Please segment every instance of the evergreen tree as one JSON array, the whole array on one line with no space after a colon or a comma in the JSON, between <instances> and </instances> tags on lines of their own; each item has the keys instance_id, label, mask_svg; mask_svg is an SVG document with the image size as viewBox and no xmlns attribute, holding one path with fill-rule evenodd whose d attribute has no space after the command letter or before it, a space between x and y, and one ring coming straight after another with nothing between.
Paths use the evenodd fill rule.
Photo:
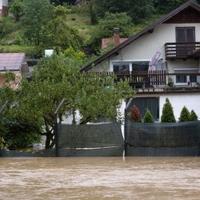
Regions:
<instances>
[{"instance_id":1,"label":"evergreen tree","mask_svg":"<svg viewBox=\"0 0 200 200\"><path fill-rule=\"evenodd\" d=\"M168 98L167 97L166 102L163 107L161 119L161 122L166 123L172 123L176 122L172 106Z\"/></svg>"},{"instance_id":2,"label":"evergreen tree","mask_svg":"<svg viewBox=\"0 0 200 200\"><path fill-rule=\"evenodd\" d=\"M144 116L144 123L153 123L154 121L153 117L150 111L148 110L147 110Z\"/></svg>"},{"instance_id":3,"label":"evergreen tree","mask_svg":"<svg viewBox=\"0 0 200 200\"><path fill-rule=\"evenodd\" d=\"M192 110L190 114L190 121L197 121L198 119L198 117L196 113Z\"/></svg>"},{"instance_id":4,"label":"evergreen tree","mask_svg":"<svg viewBox=\"0 0 200 200\"><path fill-rule=\"evenodd\" d=\"M181 112L179 120L181 121L179 122L185 122L190 121L190 113L188 109L184 106Z\"/></svg>"}]
</instances>

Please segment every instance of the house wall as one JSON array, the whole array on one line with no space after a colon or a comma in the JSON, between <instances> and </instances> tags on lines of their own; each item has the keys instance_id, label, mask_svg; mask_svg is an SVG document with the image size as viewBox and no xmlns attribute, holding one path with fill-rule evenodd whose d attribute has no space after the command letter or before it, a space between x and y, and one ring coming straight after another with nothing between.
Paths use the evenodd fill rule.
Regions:
<instances>
[{"instance_id":1,"label":"house wall","mask_svg":"<svg viewBox=\"0 0 200 200\"><path fill-rule=\"evenodd\" d=\"M184 24L162 24L155 28L153 32L142 36L142 37L133 42L129 45L120 51L118 56L114 56L109 59L108 59L102 63L98 64L93 71L98 71L103 69L101 69L102 65L105 71L112 71L111 65L110 62L115 61L139 61L148 60L150 61L157 51L161 53L161 57L165 62L165 51L164 44L168 42L176 42L176 27L194 26L196 31L196 42L200 41L200 24L198 23L190 23L186 24L182 23ZM168 61L167 65L170 72L174 72L174 67L177 68L198 68L199 66L199 62L200 61L192 59L194 60L184 60Z\"/></svg>"},{"instance_id":2,"label":"house wall","mask_svg":"<svg viewBox=\"0 0 200 200\"><path fill-rule=\"evenodd\" d=\"M15 72L11 72L15 75L15 80L10 82L9 83L9 87L15 90L16 88L17 90L22 79L22 75L21 72L17 71L13 71ZM1 72L0 75L0 88L5 86L6 82L6 80L4 76L5 72Z\"/></svg>"},{"instance_id":3,"label":"house wall","mask_svg":"<svg viewBox=\"0 0 200 200\"><path fill-rule=\"evenodd\" d=\"M4 16L7 15L8 7L8 0L0 0L0 16Z\"/></svg>"},{"instance_id":4,"label":"house wall","mask_svg":"<svg viewBox=\"0 0 200 200\"><path fill-rule=\"evenodd\" d=\"M200 119L200 94L168 94L164 95L161 95L160 98L160 119L161 117L162 111L164 103L165 103L167 97L169 99L172 105L174 110L174 114L177 121L179 119L182 108L185 106L190 110L188 111L194 110Z\"/></svg>"}]
</instances>

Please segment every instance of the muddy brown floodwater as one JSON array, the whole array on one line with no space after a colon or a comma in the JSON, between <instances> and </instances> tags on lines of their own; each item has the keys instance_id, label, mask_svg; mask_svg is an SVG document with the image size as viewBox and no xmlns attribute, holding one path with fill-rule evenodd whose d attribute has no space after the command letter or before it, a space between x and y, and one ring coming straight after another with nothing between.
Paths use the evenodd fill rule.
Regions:
<instances>
[{"instance_id":1,"label":"muddy brown floodwater","mask_svg":"<svg viewBox=\"0 0 200 200\"><path fill-rule=\"evenodd\" d=\"M200 158L126 158L126 160L119 158L18 158L8 159L0 158L0 200L106 200L104 199L116 200L200 200Z\"/></svg>"}]
</instances>

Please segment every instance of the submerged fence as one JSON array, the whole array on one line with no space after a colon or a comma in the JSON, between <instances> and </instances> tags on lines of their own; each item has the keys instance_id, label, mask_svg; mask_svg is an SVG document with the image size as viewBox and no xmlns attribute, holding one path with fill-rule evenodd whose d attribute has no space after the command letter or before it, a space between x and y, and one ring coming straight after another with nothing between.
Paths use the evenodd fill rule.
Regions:
<instances>
[{"instance_id":1,"label":"submerged fence","mask_svg":"<svg viewBox=\"0 0 200 200\"><path fill-rule=\"evenodd\" d=\"M200 122L163 123L155 123L151 124L135 123L131 121L127 121L126 126L126 133L125 137L126 143L126 155L129 156L184 156L191 155L196 156L200 155L199 149L200 145Z\"/></svg>"},{"instance_id":2,"label":"submerged fence","mask_svg":"<svg viewBox=\"0 0 200 200\"><path fill-rule=\"evenodd\" d=\"M59 126L58 151L58 156L122 156L124 143L122 135L121 130L120 124L116 123L105 123L103 124L78 125L67 125L63 124Z\"/></svg>"}]
</instances>

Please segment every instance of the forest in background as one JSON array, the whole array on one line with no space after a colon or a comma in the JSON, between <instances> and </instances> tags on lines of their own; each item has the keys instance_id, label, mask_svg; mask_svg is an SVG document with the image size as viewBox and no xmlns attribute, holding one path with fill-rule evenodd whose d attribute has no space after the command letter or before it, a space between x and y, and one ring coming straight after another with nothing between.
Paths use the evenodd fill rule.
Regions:
<instances>
[{"instance_id":1,"label":"forest in background","mask_svg":"<svg viewBox=\"0 0 200 200\"><path fill-rule=\"evenodd\" d=\"M69 48L73 48L74 50L83 51L89 55L93 54L97 55L103 53L100 49L100 44L101 38L112 36L114 27L120 28L120 35L123 37L128 37L140 31L156 19L172 10L186 1L184 0L126 0L122 1L116 0L53 0L11 0L9 3L9 16L0 18L0 52L24 52L30 57L41 57L45 49L49 48L54 49L58 52L63 52Z\"/></svg>"}]
</instances>

